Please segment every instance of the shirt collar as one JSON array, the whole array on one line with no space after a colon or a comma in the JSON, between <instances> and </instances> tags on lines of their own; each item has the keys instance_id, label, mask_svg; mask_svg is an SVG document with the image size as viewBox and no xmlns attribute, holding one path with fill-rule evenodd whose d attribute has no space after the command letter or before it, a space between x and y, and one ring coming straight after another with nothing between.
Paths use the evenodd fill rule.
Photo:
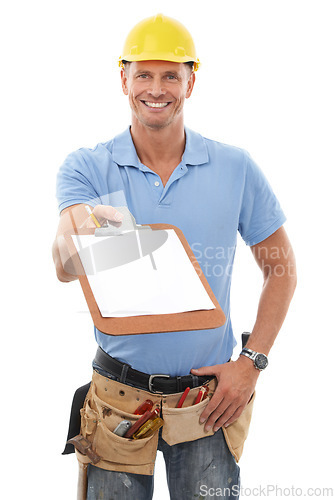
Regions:
<instances>
[{"instance_id":1,"label":"shirt collar","mask_svg":"<svg viewBox=\"0 0 334 500\"><path fill-rule=\"evenodd\" d=\"M114 138L113 151L113 160L119 165L133 166L143 170L147 168L139 160L132 138L130 131L130 126L125 131ZM203 137L199 134L185 127L186 139L186 145L182 160L182 163L186 165L199 165L207 163L209 161L207 147Z\"/></svg>"},{"instance_id":2,"label":"shirt collar","mask_svg":"<svg viewBox=\"0 0 334 500\"><path fill-rule=\"evenodd\" d=\"M186 140L186 147L183 156L183 163L186 165L199 165L203 164L208 163L209 159L207 147L204 138L198 133L193 131L185 126Z\"/></svg>"}]
</instances>

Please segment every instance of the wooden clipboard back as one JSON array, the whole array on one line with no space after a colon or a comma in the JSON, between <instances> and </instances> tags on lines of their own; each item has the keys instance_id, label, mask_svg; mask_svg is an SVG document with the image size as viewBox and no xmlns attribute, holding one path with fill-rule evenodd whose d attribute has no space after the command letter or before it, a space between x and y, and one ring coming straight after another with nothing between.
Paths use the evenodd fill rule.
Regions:
<instances>
[{"instance_id":1,"label":"wooden clipboard back","mask_svg":"<svg viewBox=\"0 0 334 500\"><path fill-rule=\"evenodd\" d=\"M66 234L65 238L70 249L70 253L74 256L75 266L79 269L78 276L95 327L103 333L110 335L118 335L141 334L165 332L191 330L212 329L223 325L226 320L225 316L217 300L208 283L206 278L187 241L181 230L177 227L172 225L159 223L161 224L149 224L152 230L162 230L173 229L176 233L182 244L191 262L210 298L215 305L215 309L190 311L179 313L152 315L134 316L121 318L119 317L103 317L101 314L90 286L87 277L84 273L80 259L77 253L72 239L70 234L94 234L94 229L79 229L74 233Z\"/></svg>"}]
</instances>

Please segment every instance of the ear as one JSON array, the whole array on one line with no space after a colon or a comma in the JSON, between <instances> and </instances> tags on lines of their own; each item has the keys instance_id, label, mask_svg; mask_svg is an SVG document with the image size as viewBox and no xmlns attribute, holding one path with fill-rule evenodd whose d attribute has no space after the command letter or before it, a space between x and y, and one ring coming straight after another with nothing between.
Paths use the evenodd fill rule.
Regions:
<instances>
[{"instance_id":1,"label":"ear","mask_svg":"<svg viewBox=\"0 0 334 500\"><path fill-rule=\"evenodd\" d=\"M127 76L124 68L122 68L121 71L120 76L121 74L122 89L124 94L127 95L128 95L127 80Z\"/></svg>"},{"instance_id":2,"label":"ear","mask_svg":"<svg viewBox=\"0 0 334 500\"><path fill-rule=\"evenodd\" d=\"M186 96L184 97L188 98L191 96L193 89L196 77L194 71L192 71L189 77L187 84L187 89Z\"/></svg>"}]
</instances>

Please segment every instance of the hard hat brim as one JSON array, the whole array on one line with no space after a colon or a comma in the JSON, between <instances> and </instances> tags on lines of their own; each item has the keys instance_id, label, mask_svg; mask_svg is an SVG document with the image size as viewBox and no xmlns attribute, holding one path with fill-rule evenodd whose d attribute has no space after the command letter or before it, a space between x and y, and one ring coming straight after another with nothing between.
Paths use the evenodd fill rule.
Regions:
<instances>
[{"instance_id":1,"label":"hard hat brim","mask_svg":"<svg viewBox=\"0 0 334 500\"><path fill-rule=\"evenodd\" d=\"M127 55L119 57L119 67L123 67L123 61L131 62L150 61L156 60L172 62L179 63L184 63L193 62L193 71L197 71L200 65L199 58L195 61L193 58L186 56L178 56L171 54L167 56L164 54L155 54L143 53L139 55Z\"/></svg>"}]
</instances>

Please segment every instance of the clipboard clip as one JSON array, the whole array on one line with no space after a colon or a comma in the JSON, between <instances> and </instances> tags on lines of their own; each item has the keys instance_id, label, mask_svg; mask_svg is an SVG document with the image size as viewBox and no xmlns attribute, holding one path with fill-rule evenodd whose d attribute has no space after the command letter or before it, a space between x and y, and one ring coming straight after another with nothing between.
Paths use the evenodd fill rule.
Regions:
<instances>
[{"instance_id":1,"label":"clipboard clip","mask_svg":"<svg viewBox=\"0 0 334 500\"><path fill-rule=\"evenodd\" d=\"M121 223L111 222L113 221L107 221L107 223L101 227L95 229L95 237L106 236L119 236L126 233L130 231L143 230L151 230L150 226L144 226L137 224L135 218L129 210L127 206L123 206L119 207L115 207L117 211L123 214L123 219Z\"/></svg>"}]
</instances>

